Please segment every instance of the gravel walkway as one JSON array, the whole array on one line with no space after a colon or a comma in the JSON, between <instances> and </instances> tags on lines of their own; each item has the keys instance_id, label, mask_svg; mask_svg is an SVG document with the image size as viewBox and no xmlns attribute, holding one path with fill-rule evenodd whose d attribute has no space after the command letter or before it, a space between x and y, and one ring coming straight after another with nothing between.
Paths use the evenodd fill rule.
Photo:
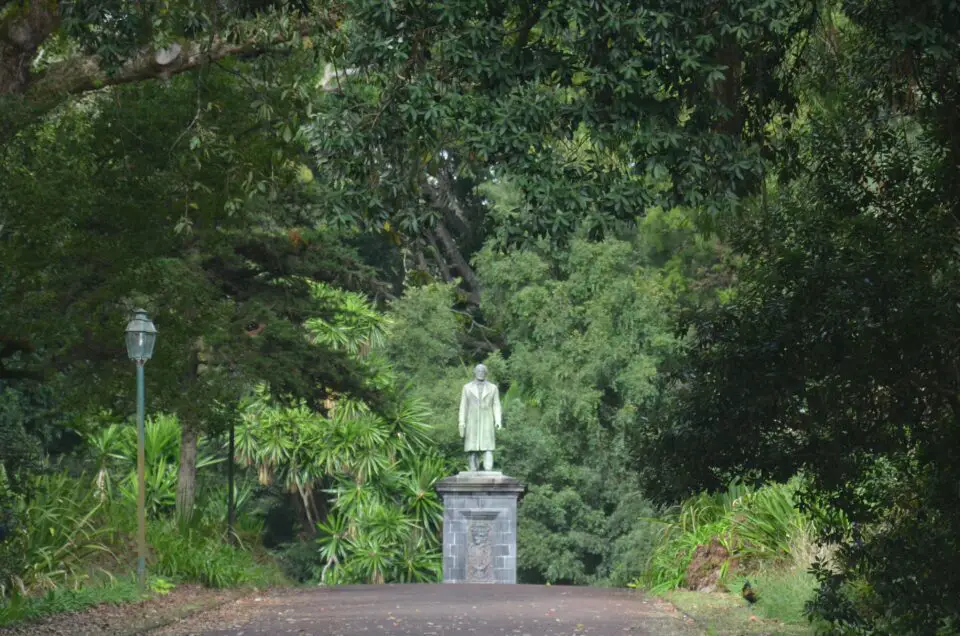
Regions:
<instances>
[{"instance_id":1,"label":"gravel walkway","mask_svg":"<svg viewBox=\"0 0 960 636\"><path fill-rule=\"evenodd\" d=\"M196 614L178 623L149 633L155 636L215 635L256 636L291 634L322 636L346 636L380 634L428 636L479 635L557 636L562 635L621 636L625 634L657 636L686 636L699 633L690 620L668 603L633 591L577 587L512 585L395 585L279 590L234 601L215 610Z\"/></svg>"}]
</instances>

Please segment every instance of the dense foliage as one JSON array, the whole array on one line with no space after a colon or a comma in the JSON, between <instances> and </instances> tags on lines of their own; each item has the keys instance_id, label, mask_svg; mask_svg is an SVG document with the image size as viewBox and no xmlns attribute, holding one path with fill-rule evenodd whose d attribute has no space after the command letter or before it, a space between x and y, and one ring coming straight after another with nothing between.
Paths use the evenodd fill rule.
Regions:
<instances>
[{"instance_id":1,"label":"dense foliage","mask_svg":"<svg viewBox=\"0 0 960 636\"><path fill-rule=\"evenodd\" d=\"M855 525L851 532L838 515L824 530L841 543L839 570L820 569L823 587L813 609L853 630L905 633L955 629L960 616L958 579L941 564L958 562L957 435L956 271L957 137L950 112L956 107L954 9L883 3L869 9L847 2L809 51L810 71L797 86L808 99L797 136L801 160L796 172L763 202L730 225L730 246L744 257L732 302L716 310L693 315L698 347L683 377L682 406L657 441L662 460L693 485L713 487L730 474L783 480L801 469L808 480L805 500L841 510ZM709 463L677 448L709 450Z\"/></svg>"},{"instance_id":2,"label":"dense foliage","mask_svg":"<svg viewBox=\"0 0 960 636\"><path fill-rule=\"evenodd\" d=\"M237 459L255 468L262 486L274 482L297 496L303 524L311 536L317 530L317 548L299 558L298 578L330 583L432 582L438 580L440 564L439 541L443 510L433 486L447 470L444 460L431 449L429 414L419 400L405 393L382 353L386 318L361 297L318 285L315 290L337 308L327 320L316 318L307 323L313 339L361 358L388 403L379 414L368 405L342 396L329 401L326 416L310 409L304 401L287 407L274 403L262 386L244 403L242 424L237 428Z\"/></svg>"},{"instance_id":3,"label":"dense foliage","mask_svg":"<svg viewBox=\"0 0 960 636\"><path fill-rule=\"evenodd\" d=\"M436 580L439 505L431 486L463 461L453 420L460 387L481 360L501 387L505 420L496 464L530 486L520 512L519 576L526 582L676 585L687 577L683 562L702 545L724 544L740 568L798 566L819 553L811 613L843 633L948 633L960 626L960 557L957 245L960 192L960 10L953 2L720 0L477 2L191 2L118 8L113 2L0 3L0 577L5 595L76 584L109 559L128 559L126 512L134 499L131 379L120 332L131 308L145 305L161 331L147 374L152 567L167 576L223 586L260 577L251 555L275 547L293 578L327 582ZM236 547L224 544L226 467L238 459ZM237 432L235 457L227 458L226 432ZM745 491L721 495L735 478ZM755 559L760 544L779 557ZM710 519L689 527L689 511Z\"/></svg>"},{"instance_id":4,"label":"dense foliage","mask_svg":"<svg viewBox=\"0 0 960 636\"><path fill-rule=\"evenodd\" d=\"M462 174L486 182L491 173L514 180L523 196L510 214L496 214L492 235L501 244L525 244L545 234L561 241L579 227L599 236L635 218L651 205L683 203L714 210L726 207L749 190L761 172L759 158L767 145L762 126L769 113L791 103L783 89L786 57L792 38L814 17L813 3L780 1L703 3L685 0L660 1L489 3L466 0L440 4L349 2L334 51L344 68L358 68L361 80L347 86L333 108L319 116L325 124L311 144L337 203L347 210L364 209L378 221L391 220L403 231L417 233L421 226L433 227L442 210L424 214L423 203L448 189L445 183Z\"/></svg>"},{"instance_id":5,"label":"dense foliage","mask_svg":"<svg viewBox=\"0 0 960 636\"><path fill-rule=\"evenodd\" d=\"M449 455L459 454L455 422L458 387L470 378L470 351L479 336L488 336L509 344L483 357L497 383L503 385L504 429L497 461L530 486L521 509L518 568L522 581L573 583L605 582L623 585L641 572L653 546L655 532L639 520L654 513L639 487L639 475L631 456L638 418L649 417L661 407L658 367L678 354L682 343L672 334L666 305L674 295L667 283L668 273L652 264L662 249L659 215L644 228L650 235L635 235L632 240L573 241L569 250L551 258L548 252L530 249L503 255L488 249L477 256L478 277L483 286L483 329L456 308L457 297L450 285L434 285L412 289L391 308L395 317L390 350L398 370L411 375L413 389L438 413L438 437Z\"/></svg>"}]
</instances>

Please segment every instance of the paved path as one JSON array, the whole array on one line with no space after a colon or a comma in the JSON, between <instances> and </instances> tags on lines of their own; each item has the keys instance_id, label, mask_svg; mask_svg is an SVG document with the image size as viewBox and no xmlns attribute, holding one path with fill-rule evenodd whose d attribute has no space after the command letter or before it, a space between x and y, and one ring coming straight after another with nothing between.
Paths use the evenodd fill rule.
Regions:
<instances>
[{"instance_id":1,"label":"paved path","mask_svg":"<svg viewBox=\"0 0 960 636\"><path fill-rule=\"evenodd\" d=\"M282 590L260 597L249 597L210 612L203 613L154 633L169 636L194 634L232 636L259 636L289 634L321 636L354 636L380 634L428 636L558 636L562 635L619 636L626 635L686 636L699 633L672 605L631 591L578 587L513 585L394 585Z\"/></svg>"}]
</instances>

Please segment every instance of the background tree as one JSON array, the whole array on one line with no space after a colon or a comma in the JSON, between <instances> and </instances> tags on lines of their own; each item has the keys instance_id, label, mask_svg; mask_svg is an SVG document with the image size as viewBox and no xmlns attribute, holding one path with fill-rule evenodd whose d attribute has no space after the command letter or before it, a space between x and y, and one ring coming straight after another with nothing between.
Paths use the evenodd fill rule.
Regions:
<instances>
[{"instance_id":1,"label":"background tree","mask_svg":"<svg viewBox=\"0 0 960 636\"><path fill-rule=\"evenodd\" d=\"M670 307L680 298L693 297L687 275L712 266L718 255L709 243L696 243L688 214L675 209L668 213L655 210L629 240L590 241L576 238L567 250L530 249L501 254L488 247L475 259L483 293L478 313L463 312L453 286L434 284L411 288L391 306L394 321L388 339L388 353L401 376L410 377L412 390L429 404L437 422L435 437L444 454L462 465L462 445L454 424L460 385L469 380L473 362L484 360L503 395L505 427L501 430L497 464L530 486L520 511L518 573L524 582L627 584L640 574L656 543L656 530L638 520L655 514L639 486L639 471L631 452L645 432L644 422L659 413L664 399L660 373L676 362L684 344L673 334ZM495 347L493 352L473 345L479 334Z\"/></svg>"},{"instance_id":2,"label":"background tree","mask_svg":"<svg viewBox=\"0 0 960 636\"><path fill-rule=\"evenodd\" d=\"M799 471L807 480L806 502L844 513L830 516L825 536L840 543L839 570L819 569L822 588L812 609L852 633L945 633L955 630L960 617L956 568L941 566L960 561L956 499L958 431L956 253L957 169L956 91L957 12L943 5L850 2L825 17L804 58L809 70L796 85L805 105L796 128L801 162L797 172L783 171L784 183L727 228L730 245L744 257L733 271L738 281L726 304L691 315L697 343L686 369L678 375L680 408L661 425L650 449L669 489L715 488L733 475L783 480Z\"/></svg>"},{"instance_id":3,"label":"background tree","mask_svg":"<svg viewBox=\"0 0 960 636\"><path fill-rule=\"evenodd\" d=\"M145 305L163 334L148 376L150 408L179 414L183 429L179 505L184 517L191 514L196 436L201 429L218 430L231 407L250 385L270 376L277 391L322 404L326 388L362 393L358 372L347 357L323 345L308 343L304 323L309 316L324 316L323 300L311 295L309 281L337 282L346 286L374 288L372 273L345 244L346 238L313 229L308 207L298 204L308 196L307 187L285 155L283 136L259 118L270 92L216 68L203 76L178 78L169 84L136 85L91 99L25 131L6 147L2 182L4 267L2 324L37 351L37 369L57 378L64 405L79 411L124 410L129 402L129 371L117 329L133 305ZM251 93L262 100L258 110L249 108ZM239 140L232 130L250 131Z\"/></svg>"}]
</instances>

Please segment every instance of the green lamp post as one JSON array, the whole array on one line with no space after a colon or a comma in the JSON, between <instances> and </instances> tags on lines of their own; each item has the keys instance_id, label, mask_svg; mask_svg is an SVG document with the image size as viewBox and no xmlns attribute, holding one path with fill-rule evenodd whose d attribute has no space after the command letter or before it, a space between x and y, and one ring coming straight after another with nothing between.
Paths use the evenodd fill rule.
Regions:
<instances>
[{"instance_id":1,"label":"green lamp post","mask_svg":"<svg viewBox=\"0 0 960 636\"><path fill-rule=\"evenodd\" d=\"M144 365L152 356L157 334L156 328L144 309L135 309L133 317L126 326L126 345L129 358L136 363L137 383L137 427L138 433L137 466L138 493L137 506L138 525L137 548L137 577L139 586L144 589L146 572L145 565L146 542L145 501L145 435L144 412L145 408L144 373Z\"/></svg>"}]
</instances>

